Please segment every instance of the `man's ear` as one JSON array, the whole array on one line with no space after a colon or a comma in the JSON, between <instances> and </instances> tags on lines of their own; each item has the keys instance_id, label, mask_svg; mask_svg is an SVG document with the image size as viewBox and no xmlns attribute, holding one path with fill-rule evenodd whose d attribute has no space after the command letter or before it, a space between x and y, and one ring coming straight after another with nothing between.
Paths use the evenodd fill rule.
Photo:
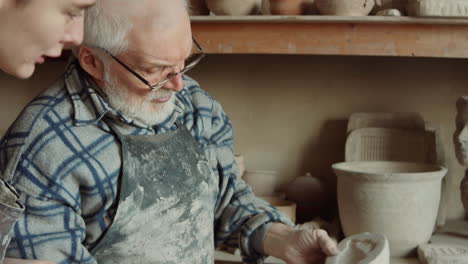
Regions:
<instances>
[{"instance_id":1,"label":"man's ear","mask_svg":"<svg viewBox=\"0 0 468 264\"><path fill-rule=\"evenodd\" d=\"M77 56L81 67L97 81L102 82L104 78L104 65L101 59L97 56L93 52L89 47L85 46L81 46L77 48Z\"/></svg>"}]
</instances>

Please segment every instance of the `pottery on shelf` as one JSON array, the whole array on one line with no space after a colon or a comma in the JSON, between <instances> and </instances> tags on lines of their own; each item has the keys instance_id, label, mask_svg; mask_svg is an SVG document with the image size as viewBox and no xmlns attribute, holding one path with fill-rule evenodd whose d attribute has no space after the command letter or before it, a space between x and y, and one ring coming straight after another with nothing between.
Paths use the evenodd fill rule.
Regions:
<instances>
[{"instance_id":1,"label":"pottery on shelf","mask_svg":"<svg viewBox=\"0 0 468 264\"><path fill-rule=\"evenodd\" d=\"M262 170L246 170L244 174L243 179L252 189L254 193L258 196L270 196L274 195L275 191L279 182L278 174L276 171Z\"/></svg>"},{"instance_id":2,"label":"pottery on shelf","mask_svg":"<svg viewBox=\"0 0 468 264\"><path fill-rule=\"evenodd\" d=\"M408 15L422 17L464 17L468 16L468 1L464 0L409 0L406 8Z\"/></svg>"},{"instance_id":3,"label":"pottery on shelf","mask_svg":"<svg viewBox=\"0 0 468 264\"><path fill-rule=\"evenodd\" d=\"M326 187L324 182L320 179L311 175L311 174L307 172L305 176L300 176L291 181L285 188L286 197L297 204L297 214L300 221L307 221L315 217L319 216L323 207L326 203L328 196L326 191Z\"/></svg>"},{"instance_id":4,"label":"pottery on shelf","mask_svg":"<svg viewBox=\"0 0 468 264\"><path fill-rule=\"evenodd\" d=\"M389 244L385 235L380 233L367 233L356 234L345 239L338 244L339 254L335 256L328 257L325 264L390 264Z\"/></svg>"},{"instance_id":5,"label":"pottery on shelf","mask_svg":"<svg viewBox=\"0 0 468 264\"><path fill-rule=\"evenodd\" d=\"M276 196L262 196L258 197L266 201L272 205L285 215L294 223L295 223L296 219L296 205L294 202L286 200Z\"/></svg>"},{"instance_id":6,"label":"pottery on shelf","mask_svg":"<svg viewBox=\"0 0 468 264\"><path fill-rule=\"evenodd\" d=\"M216 15L221 15L242 16L255 14L259 12L261 0L206 0L206 3L209 9Z\"/></svg>"},{"instance_id":7,"label":"pottery on shelf","mask_svg":"<svg viewBox=\"0 0 468 264\"><path fill-rule=\"evenodd\" d=\"M270 14L275 15L300 15L304 14L305 10L305 1L303 0L263 0L267 2L268 2Z\"/></svg>"},{"instance_id":8,"label":"pottery on shelf","mask_svg":"<svg viewBox=\"0 0 468 264\"><path fill-rule=\"evenodd\" d=\"M375 3L374 0L316 0L316 4L320 14L324 15L347 16L365 16L369 14L374 6Z\"/></svg>"},{"instance_id":9,"label":"pottery on shelf","mask_svg":"<svg viewBox=\"0 0 468 264\"><path fill-rule=\"evenodd\" d=\"M406 7L408 0L375 0L375 5L373 10L372 13L379 13L377 12L386 13L382 11L391 10L396 10L400 11L401 14L405 12L406 12ZM394 12L396 11L392 11L390 13Z\"/></svg>"},{"instance_id":10,"label":"pottery on shelf","mask_svg":"<svg viewBox=\"0 0 468 264\"><path fill-rule=\"evenodd\" d=\"M384 10L378 11L376 14L376 16L392 16L396 17L398 16L402 16L402 14L400 10L396 9L386 9Z\"/></svg>"},{"instance_id":11,"label":"pottery on shelf","mask_svg":"<svg viewBox=\"0 0 468 264\"><path fill-rule=\"evenodd\" d=\"M391 255L397 257L404 257L414 252L417 246L429 240L435 227L441 195L441 182L448 169L436 165L406 162L376 161L364 161L360 162L349 162L337 163L332 166L337 178L337 190L339 214L345 236L349 236L364 232L377 232L385 234L389 241Z\"/></svg>"},{"instance_id":12,"label":"pottery on shelf","mask_svg":"<svg viewBox=\"0 0 468 264\"><path fill-rule=\"evenodd\" d=\"M189 11L190 15L195 16L200 16L209 15L210 11L207 6L205 0L189 0L188 5L189 3Z\"/></svg>"}]
</instances>

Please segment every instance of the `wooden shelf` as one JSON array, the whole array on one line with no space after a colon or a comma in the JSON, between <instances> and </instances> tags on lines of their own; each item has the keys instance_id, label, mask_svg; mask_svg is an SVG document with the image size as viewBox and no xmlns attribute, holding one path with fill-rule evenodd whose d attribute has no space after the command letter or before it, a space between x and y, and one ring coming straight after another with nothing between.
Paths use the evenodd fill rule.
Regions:
<instances>
[{"instance_id":1,"label":"wooden shelf","mask_svg":"<svg viewBox=\"0 0 468 264\"><path fill-rule=\"evenodd\" d=\"M380 56L407 56L453 58L468 58L468 19L419 18L407 17L382 17L378 16L356 17L314 16L247 16L243 17L227 16L192 16L192 28L194 36L208 54L301 54L324 55L357 55Z\"/></svg>"}]
</instances>

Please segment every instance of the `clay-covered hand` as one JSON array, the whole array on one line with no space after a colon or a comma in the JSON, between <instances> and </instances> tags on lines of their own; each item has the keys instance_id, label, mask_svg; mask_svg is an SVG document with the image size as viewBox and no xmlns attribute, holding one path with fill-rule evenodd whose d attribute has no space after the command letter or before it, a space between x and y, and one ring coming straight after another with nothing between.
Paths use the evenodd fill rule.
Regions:
<instances>
[{"instance_id":1,"label":"clay-covered hand","mask_svg":"<svg viewBox=\"0 0 468 264\"><path fill-rule=\"evenodd\" d=\"M294 228L278 223L274 223L266 235L264 242L264 250L266 254L279 258L290 264L314 264L323 263L326 257L338 254L337 244L334 240L330 238L325 230L321 229L316 229L309 227Z\"/></svg>"},{"instance_id":2,"label":"clay-covered hand","mask_svg":"<svg viewBox=\"0 0 468 264\"><path fill-rule=\"evenodd\" d=\"M5 258L3 262L3 264L54 264L54 262L41 260L29 260L21 259Z\"/></svg>"}]
</instances>

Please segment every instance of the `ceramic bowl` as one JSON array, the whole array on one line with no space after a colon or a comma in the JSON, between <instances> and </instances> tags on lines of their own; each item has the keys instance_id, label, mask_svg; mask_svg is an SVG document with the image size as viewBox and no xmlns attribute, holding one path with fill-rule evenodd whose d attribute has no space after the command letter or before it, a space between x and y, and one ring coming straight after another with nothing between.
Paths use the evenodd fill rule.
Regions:
<instances>
[{"instance_id":1,"label":"ceramic bowl","mask_svg":"<svg viewBox=\"0 0 468 264\"><path fill-rule=\"evenodd\" d=\"M302 15L304 12L304 0L266 0L270 2L269 3L270 13L273 15Z\"/></svg>"},{"instance_id":2,"label":"ceramic bowl","mask_svg":"<svg viewBox=\"0 0 468 264\"><path fill-rule=\"evenodd\" d=\"M258 12L260 8L260 0L206 0L206 3L209 9L216 15L221 15L242 16L254 14Z\"/></svg>"},{"instance_id":3,"label":"ceramic bowl","mask_svg":"<svg viewBox=\"0 0 468 264\"><path fill-rule=\"evenodd\" d=\"M370 13L373 8L375 3L374 0L316 0L316 4L318 9L322 15L348 16L366 16Z\"/></svg>"},{"instance_id":4,"label":"ceramic bowl","mask_svg":"<svg viewBox=\"0 0 468 264\"><path fill-rule=\"evenodd\" d=\"M364 161L362 162L349 162L337 163L332 166L337 178L337 190L339 214L345 236L349 236L364 232L376 232L385 234L389 240L391 256L404 257L416 252L417 245L428 242L433 232L437 218L441 194L441 187L442 179L448 170L438 165L404 162L378 161Z\"/></svg>"}]
</instances>

